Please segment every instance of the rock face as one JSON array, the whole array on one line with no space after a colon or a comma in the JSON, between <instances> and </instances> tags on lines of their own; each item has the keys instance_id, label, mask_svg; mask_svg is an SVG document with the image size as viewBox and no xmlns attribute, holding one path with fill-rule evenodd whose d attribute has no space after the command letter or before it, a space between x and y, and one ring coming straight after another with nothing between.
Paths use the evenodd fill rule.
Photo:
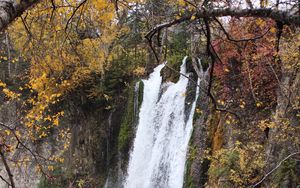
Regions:
<instances>
[{"instance_id":1,"label":"rock face","mask_svg":"<svg viewBox=\"0 0 300 188\"><path fill-rule=\"evenodd\" d=\"M72 125L71 131L72 133L70 146L69 150L66 154L66 163L65 168L71 177L78 179L88 179L88 181L85 185L85 187L102 187L106 185L106 187L120 187L123 179L124 169L126 169L130 145L134 132L134 128L138 106L140 90L134 87L136 82L133 82L125 94L125 98L120 97L114 110L106 110L100 107L100 108L89 113L84 113L84 111L73 111L65 120L62 124L68 125ZM71 185L72 182L68 182L70 186L74 186L75 184Z\"/></svg>"},{"instance_id":2,"label":"rock face","mask_svg":"<svg viewBox=\"0 0 300 188\"><path fill-rule=\"evenodd\" d=\"M207 126L210 118L210 108L209 99L206 92L208 84L208 74L206 74L205 77L198 85L200 89L196 107L196 111L194 116L193 131L189 146L190 150L187 157L187 163L185 179L185 183L184 187L204 187L205 179L207 178L208 162L207 160L204 160L205 150L211 147L211 141L209 137L209 126ZM194 78L196 81L197 77L194 72Z\"/></svg>"},{"instance_id":3,"label":"rock face","mask_svg":"<svg viewBox=\"0 0 300 188\"><path fill-rule=\"evenodd\" d=\"M24 188L37 187L41 179L42 175L39 173L37 173L37 163L27 149L21 146L18 146L18 149L8 155L7 153L3 153L8 163L8 165L12 173L13 177L16 187L20 188ZM19 102L12 101L10 102L3 102L1 106L0 113L0 122L7 125L11 128L18 127L20 122L20 117L19 110L21 106ZM23 142L31 151L39 154L44 157L48 158L54 153L58 152L53 140L51 138L42 143L38 142L34 144L26 140ZM30 162L23 166L18 167L14 165L11 161L17 161L21 159L26 160L28 159ZM4 169L3 159L0 163L1 167L0 175L8 180L8 173ZM0 187L6 188L7 184L3 181L0 182ZM22 134L22 130L18 129L21 134ZM0 100L5 101L3 98ZM1 131L4 129L1 127ZM12 145L13 148L16 145ZM11 144L15 143L10 143Z\"/></svg>"},{"instance_id":4,"label":"rock face","mask_svg":"<svg viewBox=\"0 0 300 188\"><path fill-rule=\"evenodd\" d=\"M12 170L12 173L16 182L16 185L20 185L19 187L23 188L27 188L28 187L33 186L38 183L40 177L35 175L34 171L29 168L25 169L16 169ZM14 126L18 119L17 108L18 110L18 104L15 102L4 102L3 98L1 99L2 103L0 111L0 122L5 124L8 125ZM7 173L5 170L4 165L2 159L0 163L1 167L0 175L5 178L8 179ZM3 188L7 187L7 185L4 181L0 181L0 187ZM15 155L17 159L18 155L22 155L22 151L19 151L12 156L10 157L14 158ZM5 157L9 157L7 156L5 155Z\"/></svg>"},{"instance_id":5,"label":"rock face","mask_svg":"<svg viewBox=\"0 0 300 188\"><path fill-rule=\"evenodd\" d=\"M21 188L42 187L56 186L58 183L62 187L75 187L80 180L85 180L84 187L102 187L106 180L110 168L120 163L119 157L118 144L119 129L123 119L126 104L126 100L120 98L118 105L115 110L108 111L101 107L97 108L93 105L88 111L79 105L73 104L74 101L65 101L64 105L69 106L65 112L67 114L60 121L60 128L70 128L70 145L68 150L63 155L65 160L61 167L61 172L58 178L55 185L50 181L46 180L41 174L36 172L36 164L33 160L26 168L18 168L12 167L12 171L16 186ZM1 106L0 115L0 122L13 127L18 125L20 104L16 102L3 102ZM61 153L60 152L56 142L53 138L57 138L57 133L53 133L53 135L43 141L34 144L26 143L31 150L38 153L42 156L48 158L55 154ZM27 156L29 152L24 149L19 149L10 157L18 159L23 152ZM6 182L1 182L0 187L7 187ZM6 172L1 170L2 177L7 177ZM70 106L76 106L74 109Z\"/></svg>"}]
</instances>

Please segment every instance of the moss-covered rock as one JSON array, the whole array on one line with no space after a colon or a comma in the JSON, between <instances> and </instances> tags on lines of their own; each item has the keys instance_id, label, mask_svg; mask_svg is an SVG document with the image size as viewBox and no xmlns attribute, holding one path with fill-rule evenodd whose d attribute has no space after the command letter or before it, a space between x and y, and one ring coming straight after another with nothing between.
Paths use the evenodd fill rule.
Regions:
<instances>
[{"instance_id":1,"label":"moss-covered rock","mask_svg":"<svg viewBox=\"0 0 300 188\"><path fill-rule=\"evenodd\" d=\"M134 126L133 126L135 122L134 103L134 90L135 82L132 82L129 87L127 93L128 91L128 98L126 107L125 112L122 118L122 122L120 128L120 130L118 138L118 150L122 152L126 152L129 151L130 146L130 142L132 139L134 135Z\"/></svg>"},{"instance_id":2,"label":"moss-covered rock","mask_svg":"<svg viewBox=\"0 0 300 188\"><path fill-rule=\"evenodd\" d=\"M181 63L182 65L182 60L183 56L181 55L174 55L170 57L169 57L167 61L167 66L166 66L161 70L161 74L163 79L163 82L171 82L176 83L178 81L180 74L179 75L180 67Z\"/></svg>"}]
</instances>

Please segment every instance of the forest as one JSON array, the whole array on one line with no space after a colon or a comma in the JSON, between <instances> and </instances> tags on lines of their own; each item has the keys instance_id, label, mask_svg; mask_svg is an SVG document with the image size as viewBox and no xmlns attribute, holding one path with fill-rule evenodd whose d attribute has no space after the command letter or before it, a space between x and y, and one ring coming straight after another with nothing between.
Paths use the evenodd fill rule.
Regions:
<instances>
[{"instance_id":1,"label":"forest","mask_svg":"<svg viewBox=\"0 0 300 188\"><path fill-rule=\"evenodd\" d=\"M300 0L0 0L0 187L7 188L242 188L300 188Z\"/></svg>"}]
</instances>

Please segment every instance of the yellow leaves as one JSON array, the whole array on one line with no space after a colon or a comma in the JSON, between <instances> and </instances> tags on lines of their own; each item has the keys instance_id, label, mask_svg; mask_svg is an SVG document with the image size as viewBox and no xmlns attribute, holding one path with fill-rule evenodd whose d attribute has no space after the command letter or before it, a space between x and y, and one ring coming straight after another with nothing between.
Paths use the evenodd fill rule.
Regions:
<instances>
[{"instance_id":1,"label":"yellow leaves","mask_svg":"<svg viewBox=\"0 0 300 188\"><path fill-rule=\"evenodd\" d=\"M242 143L241 142L237 140L235 143L236 146L240 146Z\"/></svg>"},{"instance_id":2,"label":"yellow leaves","mask_svg":"<svg viewBox=\"0 0 300 188\"><path fill-rule=\"evenodd\" d=\"M109 0L97 0L87 1L84 7L88 11L82 11L81 20L78 21L76 14L70 25L74 26L76 20L79 24L76 32L74 27L69 27L67 32L64 31L67 19L71 17L72 11L70 7L78 5L79 1L72 0L68 2L64 1L60 2L56 2L58 6L62 5L62 7L56 10L55 15L51 21L49 19L52 9L48 9L50 2L42 2L37 5L35 9L29 10L26 20L30 25L31 33L33 37L28 40L28 35L20 18L9 27L11 35L11 39L14 43L14 48L18 51L22 51L22 61L30 63L28 77L25 78L29 80L28 85L17 87L16 90L10 90L6 84L0 81L0 92L3 92L9 98L15 99L19 97L19 94L14 92L26 92L29 97L23 104L22 108L27 110L22 112L26 115L22 120L23 127L27 131L14 131L18 137L34 140L41 140L52 135L52 130L59 130L59 134L56 139L63 152L68 149L70 144L69 140L71 136L70 131L60 132L62 128L58 127L61 123L61 118L65 115L64 111L58 112L56 107L61 100L77 88L89 82L95 74L102 75L105 69L114 58L110 58L110 46L119 35L128 32L128 28L123 28L117 25L113 3ZM80 32L90 31L95 26L95 38L82 40L78 34ZM13 137L13 132L3 130L3 134L9 138ZM63 163L64 159L60 157L53 157L54 161ZM50 171L54 171L55 165L44 166ZM145 71L142 69L137 69L136 74L142 75ZM0 57L0 60L7 61L8 57ZM106 100L111 100L111 96L105 95ZM41 172L41 166L37 166L37 171ZM10 58L12 63L18 60ZM65 3L67 8L63 8Z\"/></svg>"},{"instance_id":3,"label":"yellow leaves","mask_svg":"<svg viewBox=\"0 0 300 188\"><path fill-rule=\"evenodd\" d=\"M5 130L5 134L9 136L11 133L11 131L9 130Z\"/></svg>"},{"instance_id":4,"label":"yellow leaves","mask_svg":"<svg viewBox=\"0 0 300 188\"><path fill-rule=\"evenodd\" d=\"M255 105L257 106L255 107L262 107L263 103L259 101L258 102L257 101Z\"/></svg>"},{"instance_id":5,"label":"yellow leaves","mask_svg":"<svg viewBox=\"0 0 300 188\"><path fill-rule=\"evenodd\" d=\"M235 125L237 122L235 118L231 115L227 115L225 120L225 124L230 125Z\"/></svg>"},{"instance_id":6,"label":"yellow leaves","mask_svg":"<svg viewBox=\"0 0 300 188\"><path fill-rule=\"evenodd\" d=\"M6 152L13 152L14 150L14 148L10 145L6 145Z\"/></svg>"},{"instance_id":7,"label":"yellow leaves","mask_svg":"<svg viewBox=\"0 0 300 188\"><path fill-rule=\"evenodd\" d=\"M98 10L100 11L105 9L109 9L112 8L112 4L109 2L105 0L94 0L93 2L92 0L92 5Z\"/></svg>"},{"instance_id":8,"label":"yellow leaves","mask_svg":"<svg viewBox=\"0 0 300 188\"><path fill-rule=\"evenodd\" d=\"M6 84L4 83L0 80L0 87L6 87Z\"/></svg>"},{"instance_id":9,"label":"yellow leaves","mask_svg":"<svg viewBox=\"0 0 300 188\"><path fill-rule=\"evenodd\" d=\"M10 90L9 90L6 88L4 88L3 91L5 94L10 95Z\"/></svg>"},{"instance_id":10,"label":"yellow leaves","mask_svg":"<svg viewBox=\"0 0 300 188\"><path fill-rule=\"evenodd\" d=\"M43 138L47 137L47 134L43 131L42 131L39 136L39 138Z\"/></svg>"},{"instance_id":11,"label":"yellow leaves","mask_svg":"<svg viewBox=\"0 0 300 188\"><path fill-rule=\"evenodd\" d=\"M198 108L196 108L196 113L198 114L202 114L202 110Z\"/></svg>"},{"instance_id":12,"label":"yellow leaves","mask_svg":"<svg viewBox=\"0 0 300 188\"><path fill-rule=\"evenodd\" d=\"M239 163L241 170L244 170L246 167L246 162L247 158L246 160L247 155L246 157L246 151L245 150L241 150L239 153ZM240 142L239 145L241 144Z\"/></svg>"},{"instance_id":13,"label":"yellow leaves","mask_svg":"<svg viewBox=\"0 0 300 188\"><path fill-rule=\"evenodd\" d=\"M178 0L178 5L181 6L186 6L186 2L183 0Z\"/></svg>"},{"instance_id":14,"label":"yellow leaves","mask_svg":"<svg viewBox=\"0 0 300 188\"><path fill-rule=\"evenodd\" d=\"M55 162L63 163L64 162L64 158L57 156L53 156L48 159Z\"/></svg>"},{"instance_id":15,"label":"yellow leaves","mask_svg":"<svg viewBox=\"0 0 300 188\"><path fill-rule=\"evenodd\" d=\"M261 120L258 124L258 128L263 131L264 130L268 127L269 128L275 128L276 127L276 123L274 121L266 120L268 119L264 120Z\"/></svg>"},{"instance_id":16,"label":"yellow leaves","mask_svg":"<svg viewBox=\"0 0 300 188\"><path fill-rule=\"evenodd\" d=\"M211 165L209 170L209 174L211 179L216 182L220 180L220 178L225 179L230 182L232 186L237 187L241 187L251 181L253 177L253 173L257 173L265 167L264 158L263 146L257 143L253 142L242 143L241 141L236 141L233 147L226 149L220 149L214 152L213 156L207 158L211 161Z\"/></svg>"},{"instance_id":17,"label":"yellow leaves","mask_svg":"<svg viewBox=\"0 0 300 188\"><path fill-rule=\"evenodd\" d=\"M54 166L51 165L47 166L47 167L49 171L53 171L54 170Z\"/></svg>"},{"instance_id":18,"label":"yellow leaves","mask_svg":"<svg viewBox=\"0 0 300 188\"><path fill-rule=\"evenodd\" d=\"M287 71L292 71L295 69L300 68L300 53L299 49L300 43L300 33L298 32L292 34L291 35L289 38L283 37L281 40L280 53L279 51L278 57L279 55L283 63L284 61L283 68Z\"/></svg>"},{"instance_id":19,"label":"yellow leaves","mask_svg":"<svg viewBox=\"0 0 300 188\"><path fill-rule=\"evenodd\" d=\"M240 176L239 172L236 171L232 169L230 169L230 173L229 176L230 180L239 185L243 183L243 181L240 177Z\"/></svg>"},{"instance_id":20,"label":"yellow leaves","mask_svg":"<svg viewBox=\"0 0 300 188\"><path fill-rule=\"evenodd\" d=\"M137 67L134 71L133 69L133 74L137 76L143 76L144 75L146 71L144 67Z\"/></svg>"},{"instance_id":21,"label":"yellow leaves","mask_svg":"<svg viewBox=\"0 0 300 188\"><path fill-rule=\"evenodd\" d=\"M44 118L44 121L51 121L52 120L50 116L48 116Z\"/></svg>"},{"instance_id":22,"label":"yellow leaves","mask_svg":"<svg viewBox=\"0 0 300 188\"><path fill-rule=\"evenodd\" d=\"M225 105L225 101L223 100L219 100L221 99L217 100L217 103L223 106Z\"/></svg>"},{"instance_id":23,"label":"yellow leaves","mask_svg":"<svg viewBox=\"0 0 300 188\"><path fill-rule=\"evenodd\" d=\"M244 101L242 101L239 106L240 106L240 108L244 109L246 104Z\"/></svg>"},{"instance_id":24,"label":"yellow leaves","mask_svg":"<svg viewBox=\"0 0 300 188\"><path fill-rule=\"evenodd\" d=\"M106 94L103 94L104 97L106 101L108 101L112 99L112 97Z\"/></svg>"},{"instance_id":25,"label":"yellow leaves","mask_svg":"<svg viewBox=\"0 0 300 188\"><path fill-rule=\"evenodd\" d=\"M195 14L194 16L193 14L190 19L191 20L195 20L196 18Z\"/></svg>"},{"instance_id":26,"label":"yellow leaves","mask_svg":"<svg viewBox=\"0 0 300 188\"><path fill-rule=\"evenodd\" d=\"M117 25L115 18L114 4L108 0L94 0L85 2L84 8L89 11L82 11L82 20L76 23L78 30L83 31L95 32L95 37L83 39L79 39L78 32L69 26L68 31L68 37L64 29L66 25L65 19L70 17L72 13L69 8L70 4L75 7L78 6L79 1L62 2L60 2L61 8L57 9L54 17L50 23L49 16L52 10L44 8L50 5L46 2L39 3L35 9L30 10L26 19L30 23L31 33L34 37L28 42L27 38L28 34L24 29L23 21L19 19L10 27L11 38L15 43L16 50L22 50L23 59L30 59L30 69L29 82L28 86L19 88L20 91L27 90L34 94L35 98L29 98L24 105L28 105L31 107L27 112L24 122L25 126L33 132L37 131L41 132L41 135L35 135L41 138L46 136L46 132L42 132L38 129L43 125L52 127L59 125L59 118L64 115L64 112L53 113L49 112L50 106L57 105L63 98L77 87L79 87L91 80L91 73L102 74L106 66L113 60L109 55L109 48L119 34L128 32L128 28L124 28ZM17 96L8 89L5 84L0 82L0 85L7 96L14 99ZM89 31L91 22L94 23L97 29ZM139 69L136 73L143 74L143 70ZM86 18L90 19L88 23L83 20ZM0 57L3 61L8 57ZM35 22L37 17L42 18ZM65 9L63 5L67 5Z\"/></svg>"},{"instance_id":27,"label":"yellow leaves","mask_svg":"<svg viewBox=\"0 0 300 188\"><path fill-rule=\"evenodd\" d=\"M58 126L59 125L59 121L58 117L54 119L53 124L53 125Z\"/></svg>"},{"instance_id":28,"label":"yellow leaves","mask_svg":"<svg viewBox=\"0 0 300 188\"><path fill-rule=\"evenodd\" d=\"M263 19L259 18L257 19L255 20L257 21L255 21L257 25L261 28L263 28L264 27L266 23Z\"/></svg>"},{"instance_id":29,"label":"yellow leaves","mask_svg":"<svg viewBox=\"0 0 300 188\"><path fill-rule=\"evenodd\" d=\"M21 137L21 135L19 131L15 131L15 135L19 138Z\"/></svg>"},{"instance_id":30,"label":"yellow leaves","mask_svg":"<svg viewBox=\"0 0 300 188\"><path fill-rule=\"evenodd\" d=\"M63 145L63 147L65 150L69 148L69 144L71 144L69 142L65 142Z\"/></svg>"},{"instance_id":31,"label":"yellow leaves","mask_svg":"<svg viewBox=\"0 0 300 188\"><path fill-rule=\"evenodd\" d=\"M12 100L17 99L22 95L17 93L16 93L7 88L7 85L0 80L0 87L4 88L2 90L2 91L6 96L9 100Z\"/></svg>"},{"instance_id":32,"label":"yellow leaves","mask_svg":"<svg viewBox=\"0 0 300 188\"><path fill-rule=\"evenodd\" d=\"M89 24L91 20L97 26L97 30L94 30L96 38L81 40L78 39L78 33L69 29L68 33L70 40L66 37L66 32L62 31L65 27L65 23L62 18L69 18L73 12L68 8L64 8L63 6L59 9L51 22L48 18L51 10L46 10L45 7L49 7L47 3L40 3L34 10L30 10L27 19L28 21L33 20L39 15L40 21L33 22L30 26L32 30L32 35L40 39L36 42L34 37L27 45L26 41L27 34L24 30L24 27L20 19L9 27L12 31L12 40L16 41L16 46L21 50L26 43L26 49L23 54L26 57L31 60L30 64L29 91L38 95L35 99L29 99L27 102L32 108L26 117L27 126L31 127L40 120L45 120L42 122L52 122L56 127L58 124L58 118L48 117L45 113L50 106L58 103L62 97L70 92L75 88L90 80L92 72L103 73L105 64L108 64L109 51L109 47L120 31L123 33L127 30L122 28L117 28L117 23L115 19L115 15L114 4L108 0L95 0L86 2L85 7L88 11L83 11L83 17L89 17ZM88 25L83 21L77 23L80 30L85 31ZM74 7L78 6L79 1L69 1ZM11 95L8 89L4 91ZM62 6L66 2L61 2ZM18 89L22 91L23 87ZM65 77L69 78L67 81Z\"/></svg>"},{"instance_id":33,"label":"yellow leaves","mask_svg":"<svg viewBox=\"0 0 300 188\"><path fill-rule=\"evenodd\" d=\"M86 182L84 179L80 179L76 181L77 185L79 188L83 188Z\"/></svg>"}]
</instances>

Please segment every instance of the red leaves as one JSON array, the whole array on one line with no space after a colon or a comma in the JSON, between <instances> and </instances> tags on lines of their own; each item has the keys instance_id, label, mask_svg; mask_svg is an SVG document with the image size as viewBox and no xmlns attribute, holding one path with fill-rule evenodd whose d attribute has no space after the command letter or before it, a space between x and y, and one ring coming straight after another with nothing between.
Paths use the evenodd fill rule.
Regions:
<instances>
[{"instance_id":1,"label":"red leaves","mask_svg":"<svg viewBox=\"0 0 300 188\"><path fill-rule=\"evenodd\" d=\"M219 80L221 96L226 100L231 100L233 99L237 101L242 99L249 103L250 102L254 104L257 102L261 102L264 104L268 104L272 105L275 101L276 89L278 86L276 78L278 78L276 67L274 55L276 51L275 45L276 33L270 32L270 28L274 28L275 22L268 20L246 18L237 20L233 18L229 22L227 31L231 38L238 39L253 38L263 34L268 31L261 39L238 42L234 42L230 41L223 35L218 36L213 42L216 51L221 59L221 62L216 63L214 74L217 78Z\"/></svg>"}]
</instances>

